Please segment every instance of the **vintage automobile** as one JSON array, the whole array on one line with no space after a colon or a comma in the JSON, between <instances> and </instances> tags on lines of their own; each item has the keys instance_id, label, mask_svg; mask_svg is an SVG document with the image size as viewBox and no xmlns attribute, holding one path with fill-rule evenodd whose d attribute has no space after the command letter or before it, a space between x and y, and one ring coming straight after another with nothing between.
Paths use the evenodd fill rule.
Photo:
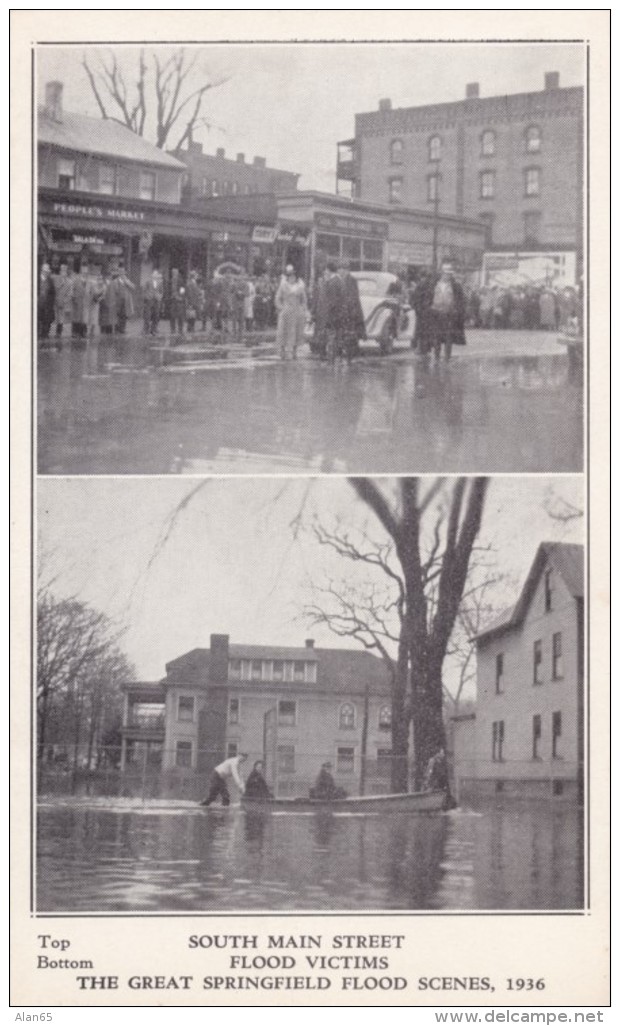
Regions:
<instances>
[{"instance_id":1,"label":"vintage automobile","mask_svg":"<svg viewBox=\"0 0 620 1026\"><path fill-rule=\"evenodd\" d=\"M412 330L413 309L402 298L399 279L393 274L388 272L361 271L352 273L358 283L361 304L365 322L365 339L360 339L359 350L366 348L366 343L377 344L382 355L388 355L392 352L394 343L406 323L408 330ZM309 326L306 335L312 352L319 352L319 347L314 338L312 326Z\"/></svg>"}]
</instances>

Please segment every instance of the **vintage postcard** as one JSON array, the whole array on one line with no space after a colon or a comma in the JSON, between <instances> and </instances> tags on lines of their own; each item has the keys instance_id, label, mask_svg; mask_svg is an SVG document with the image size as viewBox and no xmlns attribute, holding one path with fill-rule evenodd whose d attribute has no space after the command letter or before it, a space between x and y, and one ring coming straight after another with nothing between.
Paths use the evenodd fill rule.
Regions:
<instances>
[{"instance_id":1,"label":"vintage postcard","mask_svg":"<svg viewBox=\"0 0 620 1026\"><path fill-rule=\"evenodd\" d=\"M507 1008L580 1007L563 1021L589 1022L609 1005L608 381L609 11L123 12L122 22L100 10L12 12L12 362L15 438L14 527L12 1005L24 1014L62 1006L331 1006L481 1007L482 1021L505 1022Z\"/></svg>"}]
</instances>

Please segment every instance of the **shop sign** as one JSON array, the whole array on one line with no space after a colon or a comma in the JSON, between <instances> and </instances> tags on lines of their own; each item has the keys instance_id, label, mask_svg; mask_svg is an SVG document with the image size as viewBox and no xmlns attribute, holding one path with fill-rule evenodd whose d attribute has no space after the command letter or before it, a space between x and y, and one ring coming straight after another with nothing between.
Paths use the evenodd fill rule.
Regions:
<instances>
[{"instance_id":1,"label":"shop sign","mask_svg":"<svg viewBox=\"0 0 620 1026\"><path fill-rule=\"evenodd\" d=\"M141 211L102 207L94 205L84 205L76 203L56 202L53 205L53 213L64 215L78 216L129 222L141 222L145 220L145 213Z\"/></svg>"},{"instance_id":2,"label":"shop sign","mask_svg":"<svg viewBox=\"0 0 620 1026\"><path fill-rule=\"evenodd\" d=\"M432 254L432 246L421 243L389 242L389 260L396 263L409 264L424 264L430 262Z\"/></svg>"},{"instance_id":3,"label":"shop sign","mask_svg":"<svg viewBox=\"0 0 620 1026\"><path fill-rule=\"evenodd\" d=\"M93 236L87 236L76 234L72 235L73 242L82 244L83 245L104 245L104 240L100 238Z\"/></svg>"},{"instance_id":4,"label":"shop sign","mask_svg":"<svg viewBox=\"0 0 620 1026\"><path fill-rule=\"evenodd\" d=\"M485 265L487 270L516 270L519 265L518 257L514 254L496 254L498 255L485 254Z\"/></svg>"},{"instance_id":5,"label":"shop sign","mask_svg":"<svg viewBox=\"0 0 620 1026\"><path fill-rule=\"evenodd\" d=\"M211 237L212 241L217 242L229 242L229 233L222 231L211 232Z\"/></svg>"},{"instance_id":6,"label":"shop sign","mask_svg":"<svg viewBox=\"0 0 620 1026\"><path fill-rule=\"evenodd\" d=\"M350 216L316 213L315 218L316 225L322 229L343 234L352 234L383 238L387 237L388 231L388 222L378 222Z\"/></svg>"},{"instance_id":7,"label":"shop sign","mask_svg":"<svg viewBox=\"0 0 620 1026\"><path fill-rule=\"evenodd\" d=\"M276 228L271 227L255 226L252 235L252 242L257 243L266 243L270 244L274 242L276 238L277 232Z\"/></svg>"}]
</instances>

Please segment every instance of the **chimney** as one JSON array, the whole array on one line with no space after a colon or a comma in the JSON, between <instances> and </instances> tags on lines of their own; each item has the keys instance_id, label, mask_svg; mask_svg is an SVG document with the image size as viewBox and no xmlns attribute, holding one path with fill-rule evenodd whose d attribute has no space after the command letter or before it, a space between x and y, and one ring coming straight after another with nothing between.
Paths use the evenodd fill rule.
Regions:
<instances>
[{"instance_id":1,"label":"chimney","mask_svg":"<svg viewBox=\"0 0 620 1026\"><path fill-rule=\"evenodd\" d=\"M239 163L244 163L245 161L245 154L243 153L237 153L236 160Z\"/></svg>"},{"instance_id":2,"label":"chimney","mask_svg":"<svg viewBox=\"0 0 620 1026\"><path fill-rule=\"evenodd\" d=\"M203 153L203 144L197 141L189 140L188 143L188 151L189 153L198 155Z\"/></svg>"},{"instance_id":3,"label":"chimney","mask_svg":"<svg viewBox=\"0 0 620 1026\"><path fill-rule=\"evenodd\" d=\"M45 106L49 116L58 122L62 121L62 111L63 83L59 81L51 81L46 83L45 92Z\"/></svg>"},{"instance_id":4,"label":"chimney","mask_svg":"<svg viewBox=\"0 0 620 1026\"><path fill-rule=\"evenodd\" d=\"M211 634L210 641L209 680L211 684L219 685L226 684L228 676L229 646L229 635L221 634Z\"/></svg>"},{"instance_id":5,"label":"chimney","mask_svg":"<svg viewBox=\"0 0 620 1026\"><path fill-rule=\"evenodd\" d=\"M253 160L253 166L260 168L266 168L266 158L259 156L255 156Z\"/></svg>"},{"instance_id":6,"label":"chimney","mask_svg":"<svg viewBox=\"0 0 620 1026\"><path fill-rule=\"evenodd\" d=\"M305 647L308 649L314 649L315 643L315 639L311 638L307 638L309 639L305 639Z\"/></svg>"},{"instance_id":7,"label":"chimney","mask_svg":"<svg viewBox=\"0 0 620 1026\"><path fill-rule=\"evenodd\" d=\"M390 98L384 98L379 100L378 110L383 112L392 110L392 103Z\"/></svg>"},{"instance_id":8,"label":"chimney","mask_svg":"<svg viewBox=\"0 0 620 1026\"><path fill-rule=\"evenodd\" d=\"M545 72L544 81L544 87L545 91L550 91L558 89L560 85L560 77L559 72Z\"/></svg>"},{"instance_id":9,"label":"chimney","mask_svg":"<svg viewBox=\"0 0 620 1026\"><path fill-rule=\"evenodd\" d=\"M220 147L216 149L216 157L220 158L224 158L225 156L225 149Z\"/></svg>"},{"instance_id":10,"label":"chimney","mask_svg":"<svg viewBox=\"0 0 620 1026\"><path fill-rule=\"evenodd\" d=\"M479 98L480 94L480 88L478 82L474 82L466 84L466 99Z\"/></svg>"}]
</instances>

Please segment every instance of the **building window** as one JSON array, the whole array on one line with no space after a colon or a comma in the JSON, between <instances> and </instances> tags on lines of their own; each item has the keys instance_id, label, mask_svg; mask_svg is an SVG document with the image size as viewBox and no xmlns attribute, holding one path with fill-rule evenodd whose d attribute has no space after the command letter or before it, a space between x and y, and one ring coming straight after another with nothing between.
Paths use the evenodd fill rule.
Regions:
<instances>
[{"instance_id":1,"label":"building window","mask_svg":"<svg viewBox=\"0 0 620 1026\"><path fill-rule=\"evenodd\" d=\"M493 156L495 153L495 144L496 138L494 130L485 130L481 136L481 156Z\"/></svg>"},{"instance_id":2,"label":"building window","mask_svg":"<svg viewBox=\"0 0 620 1026\"><path fill-rule=\"evenodd\" d=\"M427 200L430 202L438 202L440 198L440 176L437 174L427 176Z\"/></svg>"},{"instance_id":3,"label":"building window","mask_svg":"<svg viewBox=\"0 0 620 1026\"><path fill-rule=\"evenodd\" d=\"M554 680L561 679L564 675L563 666L562 643L562 636L561 632L553 633L552 644L552 674Z\"/></svg>"},{"instance_id":4,"label":"building window","mask_svg":"<svg viewBox=\"0 0 620 1026\"><path fill-rule=\"evenodd\" d=\"M524 189L526 197L536 197L540 195L540 168L527 168L524 172Z\"/></svg>"},{"instance_id":5,"label":"building window","mask_svg":"<svg viewBox=\"0 0 620 1026\"><path fill-rule=\"evenodd\" d=\"M179 696L178 700L177 715L177 719L180 721L187 721L192 722L194 718L194 713L195 701L193 696Z\"/></svg>"},{"instance_id":6,"label":"building window","mask_svg":"<svg viewBox=\"0 0 620 1026\"><path fill-rule=\"evenodd\" d=\"M308 662L306 665L306 681L309 683L316 683L317 664L313 662Z\"/></svg>"},{"instance_id":7,"label":"building window","mask_svg":"<svg viewBox=\"0 0 620 1026\"><path fill-rule=\"evenodd\" d=\"M215 197L219 196L220 192L219 184L218 180L212 180L211 185L211 194Z\"/></svg>"},{"instance_id":8,"label":"building window","mask_svg":"<svg viewBox=\"0 0 620 1026\"><path fill-rule=\"evenodd\" d=\"M250 191L250 186L251 185L247 184L244 186L244 190L243 190L245 195L249 195L251 190Z\"/></svg>"},{"instance_id":9,"label":"building window","mask_svg":"<svg viewBox=\"0 0 620 1026\"><path fill-rule=\"evenodd\" d=\"M156 176L154 172L140 172L139 191L139 197L143 200L154 200L156 191Z\"/></svg>"},{"instance_id":10,"label":"building window","mask_svg":"<svg viewBox=\"0 0 620 1026\"><path fill-rule=\"evenodd\" d=\"M543 656L542 647L542 640L535 640L533 647L533 681L534 685L542 683L542 660Z\"/></svg>"},{"instance_id":11,"label":"building window","mask_svg":"<svg viewBox=\"0 0 620 1026\"><path fill-rule=\"evenodd\" d=\"M278 758L278 772L281 774L293 774L295 771L295 749L293 745L279 745L277 750Z\"/></svg>"},{"instance_id":12,"label":"building window","mask_svg":"<svg viewBox=\"0 0 620 1026\"><path fill-rule=\"evenodd\" d=\"M402 200L402 186L403 182L402 178L394 178L389 180L389 203L400 203Z\"/></svg>"},{"instance_id":13,"label":"building window","mask_svg":"<svg viewBox=\"0 0 620 1026\"><path fill-rule=\"evenodd\" d=\"M428 144L428 155L430 161L437 161L441 159L442 147L442 140L440 136L436 135L430 138Z\"/></svg>"},{"instance_id":14,"label":"building window","mask_svg":"<svg viewBox=\"0 0 620 1026\"><path fill-rule=\"evenodd\" d=\"M391 730L392 718L391 713L391 709L389 705L382 705L379 711L378 726L380 730L386 731Z\"/></svg>"},{"instance_id":15,"label":"building window","mask_svg":"<svg viewBox=\"0 0 620 1026\"><path fill-rule=\"evenodd\" d=\"M177 741L176 748L176 766L180 768L191 768L192 764L192 741Z\"/></svg>"},{"instance_id":16,"label":"building window","mask_svg":"<svg viewBox=\"0 0 620 1026\"><path fill-rule=\"evenodd\" d=\"M561 745L562 727L562 715L560 711L552 712L552 759L562 758L560 749Z\"/></svg>"},{"instance_id":17,"label":"building window","mask_svg":"<svg viewBox=\"0 0 620 1026\"><path fill-rule=\"evenodd\" d=\"M350 703L345 703L340 707L339 716L339 729L354 729L355 727L356 710L354 705Z\"/></svg>"},{"instance_id":18,"label":"building window","mask_svg":"<svg viewBox=\"0 0 620 1026\"><path fill-rule=\"evenodd\" d=\"M532 724L532 760L540 760L540 746L542 731L542 722L540 714L533 715Z\"/></svg>"},{"instance_id":19,"label":"building window","mask_svg":"<svg viewBox=\"0 0 620 1026\"><path fill-rule=\"evenodd\" d=\"M390 164L403 164L403 143L401 139L396 139L391 142L390 149Z\"/></svg>"},{"instance_id":20,"label":"building window","mask_svg":"<svg viewBox=\"0 0 620 1026\"><path fill-rule=\"evenodd\" d=\"M282 681L284 678L284 664L282 660L277 660L273 662L273 679L277 681Z\"/></svg>"},{"instance_id":21,"label":"building window","mask_svg":"<svg viewBox=\"0 0 620 1026\"><path fill-rule=\"evenodd\" d=\"M338 746L336 749L336 768L337 772L343 774L354 773L355 769L355 751L354 747L348 746Z\"/></svg>"},{"instance_id":22,"label":"building window","mask_svg":"<svg viewBox=\"0 0 620 1026\"><path fill-rule=\"evenodd\" d=\"M224 196L230 194L230 184L231 184L229 180L224 180L223 182L223 186L222 190Z\"/></svg>"},{"instance_id":23,"label":"building window","mask_svg":"<svg viewBox=\"0 0 620 1026\"><path fill-rule=\"evenodd\" d=\"M240 702L239 698L231 698L229 699L228 720L229 724L238 724L240 719Z\"/></svg>"},{"instance_id":24,"label":"building window","mask_svg":"<svg viewBox=\"0 0 620 1026\"><path fill-rule=\"evenodd\" d=\"M492 725L492 761L503 761L504 733L504 721L495 721Z\"/></svg>"},{"instance_id":25,"label":"building window","mask_svg":"<svg viewBox=\"0 0 620 1026\"><path fill-rule=\"evenodd\" d=\"M99 193L107 195L115 195L115 169L113 166L105 165L99 165L98 188Z\"/></svg>"},{"instance_id":26,"label":"building window","mask_svg":"<svg viewBox=\"0 0 620 1026\"><path fill-rule=\"evenodd\" d=\"M253 660L251 664L251 680L262 680L262 660Z\"/></svg>"},{"instance_id":27,"label":"building window","mask_svg":"<svg viewBox=\"0 0 620 1026\"><path fill-rule=\"evenodd\" d=\"M58 160L57 169L58 189L75 190L75 161L62 158Z\"/></svg>"},{"instance_id":28,"label":"building window","mask_svg":"<svg viewBox=\"0 0 620 1026\"><path fill-rule=\"evenodd\" d=\"M495 171L485 171L480 174L480 197L484 199L492 199L495 195Z\"/></svg>"},{"instance_id":29,"label":"building window","mask_svg":"<svg viewBox=\"0 0 620 1026\"><path fill-rule=\"evenodd\" d=\"M539 153L541 149L541 129L537 126L531 126L526 130L525 137L525 149L527 153Z\"/></svg>"},{"instance_id":30,"label":"building window","mask_svg":"<svg viewBox=\"0 0 620 1026\"><path fill-rule=\"evenodd\" d=\"M392 752L391 748L377 748L377 761L376 765L377 775L387 777L391 774L391 769Z\"/></svg>"},{"instance_id":31,"label":"building window","mask_svg":"<svg viewBox=\"0 0 620 1026\"><path fill-rule=\"evenodd\" d=\"M544 594L545 612L551 612L553 608L553 588L552 571L547 569L544 576Z\"/></svg>"},{"instance_id":32,"label":"building window","mask_svg":"<svg viewBox=\"0 0 620 1026\"><path fill-rule=\"evenodd\" d=\"M294 726L296 722L296 701L282 700L278 702L278 724L284 726Z\"/></svg>"},{"instance_id":33,"label":"building window","mask_svg":"<svg viewBox=\"0 0 620 1026\"><path fill-rule=\"evenodd\" d=\"M524 245L536 245L540 239L540 235L541 213L536 211L528 211L523 214L524 230Z\"/></svg>"},{"instance_id":34,"label":"building window","mask_svg":"<svg viewBox=\"0 0 620 1026\"><path fill-rule=\"evenodd\" d=\"M238 742L234 741L228 741L226 749L226 758L235 758L238 754Z\"/></svg>"},{"instance_id":35,"label":"building window","mask_svg":"<svg viewBox=\"0 0 620 1026\"><path fill-rule=\"evenodd\" d=\"M296 661L294 664L294 682L303 682L305 679L305 663L302 661Z\"/></svg>"},{"instance_id":36,"label":"building window","mask_svg":"<svg viewBox=\"0 0 620 1026\"><path fill-rule=\"evenodd\" d=\"M229 676L237 679L241 677L241 660L237 659L229 660Z\"/></svg>"},{"instance_id":37,"label":"building window","mask_svg":"<svg viewBox=\"0 0 620 1026\"><path fill-rule=\"evenodd\" d=\"M504 654L502 653L496 654L495 681L495 688L496 694L501 694L504 690Z\"/></svg>"}]
</instances>

